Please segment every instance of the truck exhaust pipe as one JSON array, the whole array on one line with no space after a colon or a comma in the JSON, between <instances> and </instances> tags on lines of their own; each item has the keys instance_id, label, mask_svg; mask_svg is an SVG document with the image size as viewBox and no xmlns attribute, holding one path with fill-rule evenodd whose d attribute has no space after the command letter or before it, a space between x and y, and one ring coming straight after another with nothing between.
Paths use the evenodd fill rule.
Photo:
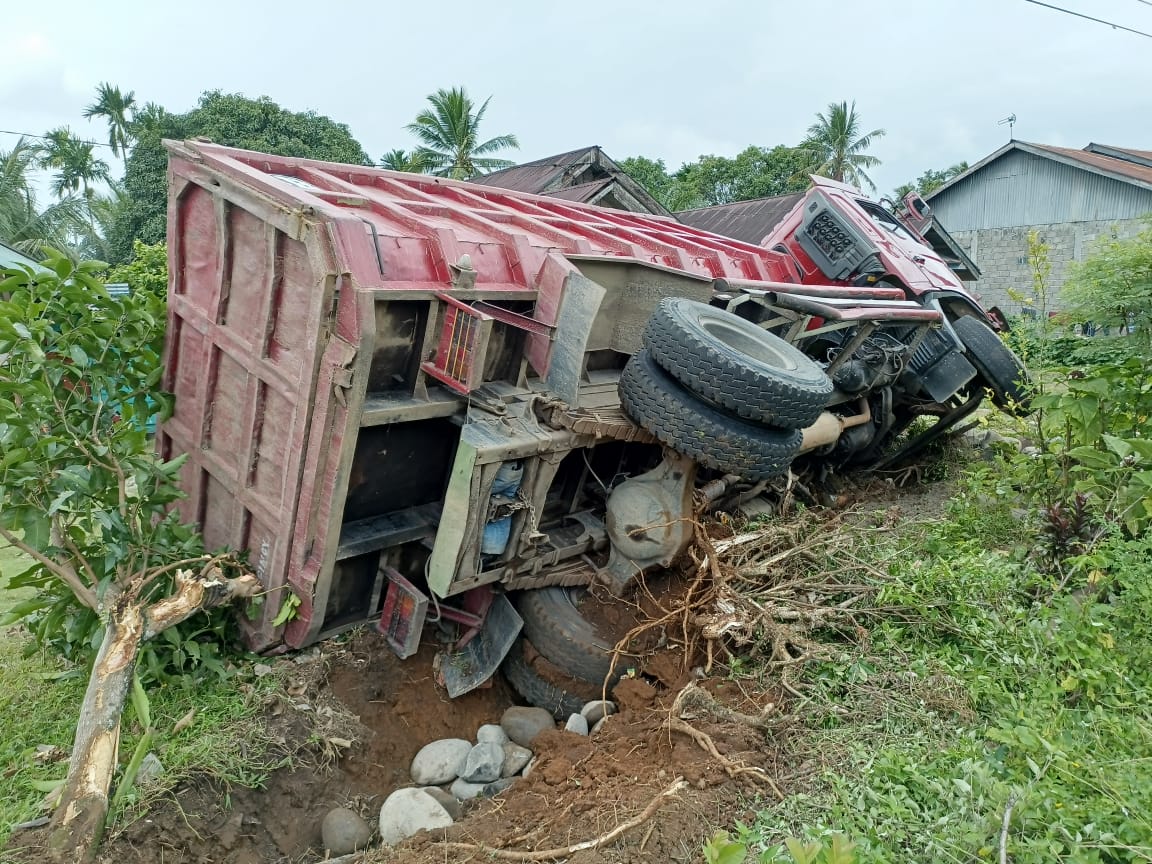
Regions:
<instances>
[{"instance_id":1,"label":"truck exhaust pipe","mask_svg":"<svg viewBox=\"0 0 1152 864\"><path fill-rule=\"evenodd\" d=\"M859 402L859 413L855 415L841 416L828 411L823 412L812 425L803 430L803 437L799 453L803 453L834 444L846 429L871 422L872 416L867 399L861 398Z\"/></svg>"}]
</instances>

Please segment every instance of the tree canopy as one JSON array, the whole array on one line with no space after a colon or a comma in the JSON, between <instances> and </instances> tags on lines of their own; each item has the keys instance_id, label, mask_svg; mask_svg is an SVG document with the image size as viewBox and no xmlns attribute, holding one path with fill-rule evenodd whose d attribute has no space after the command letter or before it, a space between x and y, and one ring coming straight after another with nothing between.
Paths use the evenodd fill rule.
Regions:
<instances>
[{"instance_id":1,"label":"tree canopy","mask_svg":"<svg viewBox=\"0 0 1152 864\"><path fill-rule=\"evenodd\" d=\"M463 87L439 90L428 97L429 107L423 110L407 128L421 143L413 156L425 170L438 176L466 179L491 171L511 167L514 162L493 155L503 150L519 148L519 142L515 135L505 133L481 142L479 130L491 97L487 99L477 108Z\"/></svg>"},{"instance_id":2,"label":"tree canopy","mask_svg":"<svg viewBox=\"0 0 1152 864\"><path fill-rule=\"evenodd\" d=\"M127 160L123 187L130 201L110 228L109 249L114 261L130 260L134 239L151 245L165 240L167 207L167 155L162 146L162 139L204 136L219 144L281 155L364 165L373 163L345 125L313 112L291 112L266 97L254 99L218 91L204 92L194 110L182 115L171 114L149 102L132 125L137 139Z\"/></svg>"},{"instance_id":3,"label":"tree canopy","mask_svg":"<svg viewBox=\"0 0 1152 864\"><path fill-rule=\"evenodd\" d=\"M876 189L875 185L865 170L880 165L880 159L865 152L875 141L886 134L885 129L877 129L861 135L862 124L854 100L850 104L846 101L830 104L826 112L818 112L816 121L809 127L807 136L799 148L805 153L809 172L852 184L862 189Z\"/></svg>"},{"instance_id":4,"label":"tree canopy","mask_svg":"<svg viewBox=\"0 0 1152 864\"><path fill-rule=\"evenodd\" d=\"M908 192L915 191L922 196L927 196L950 180L968 170L969 166L967 161L962 161L942 170L929 169L924 172L913 182L903 184L895 189L892 197L897 201L903 198Z\"/></svg>"}]
</instances>

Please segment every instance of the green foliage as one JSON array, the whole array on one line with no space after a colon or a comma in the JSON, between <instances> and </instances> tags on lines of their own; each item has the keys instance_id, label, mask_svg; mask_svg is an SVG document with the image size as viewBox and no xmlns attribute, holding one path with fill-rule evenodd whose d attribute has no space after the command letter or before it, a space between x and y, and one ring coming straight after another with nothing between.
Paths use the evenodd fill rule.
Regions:
<instances>
[{"instance_id":1,"label":"green foliage","mask_svg":"<svg viewBox=\"0 0 1152 864\"><path fill-rule=\"evenodd\" d=\"M807 136L798 148L803 152L809 172L854 185L860 188L875 189L875 185L865 170L880 165L880 159L865 152L878 139L886 134L884 129L877 129L861 135L861 123L854 101L829 104L827 113L819 112L816 121L809 127Z\"/></svg>"},{"instance_id":2,"label":"green foliage","mask_svg":"<svg viewBox=\"0 0 1152 864\"><path fill-rule=\"evenodd\" d=\"M779 145L770 149L756 146L750 146L733 158L704 154L697 161L685 164L673 174L669 173L663 161L637 157L622 160L619 165L670 210L675 211L803 191L810 184L805 172L806 163L804 154L796 148Z\"/></svg>"},{"instance_id":3,"label":"green foliage","mask_svg":"<svg viewBox=\"0 0 1152 864\"><path fill-rule=\"evenodd\" d=\"M106 281L112 283L127 283L133 292L146 292L162 300L166 300L168 279L167 256L167 248L166 243L146 244L136 240L133 245L133 254L131 262L110 268Z\"/></svg>"},{"instance_id":4,"label":"green foliage","mask_svg":"<svg viewBox=\"0 0 1152 864\"><path fill-rule=\"evenodd\" d=\"M922 197L926 197L949 181L968 170L969 166L966 161L962 161L942 170L929 169L924 172L913 182L901 185L894 191L892 196L895 201L900 201L908 192L915 191Z\"/></svg>"},{"instance_id":5,"label":"green foliage","mask_svg":"<svg viewBox=\"0 0 1152 864\"><path fill-rule=\"evenodd\" d=\"M204 555L199 535L168 506L180 496L175 483L181 462L161 462L153 451L146 429L150 421L169 412L172 398L157 391L164 324L163 300L148 290L111 298L96 275L107 266L98 261L74 265L60 253L50 252L43 271L0 270L0 355L7 355L0 376L0 536L36 560L29 568L9 578L9 587L36 592L10 609L2 624L21 619L37 641L76 661L86 660L102 638L101 601L129 588L143 601L167 595L176 562L199 562ZM224 674L217 644L227 618L194 618L167 632L142 655L142 673L151 678L194 671Z\"/></svg>"},{"instance_id":6,"label":"green foliage","mask_svg":"<svg viewBox=\"0 0 1152 864\"><path fill-rule=\"evenodd\" d=\"M1118 327L1134 324L1139 338L1147 344L1152 344L1152 217L1148 218L1148 226L1134 238L1108 242L1099 252L1074 265L1063 291L1063 298L1072 307L1070 314L1079 320Z\"/></svg>"},{"instance_id":7,"label":"green foliage","mask_svg":"<svg viewBox=\"0 0 1152 864\"><path fill-rule=\"evenodd\" d=\"M109 165L95 155L93 144L83 141L65 126L49 131L39 149L39 164L41 168L53 171L52 189L57 198L82 191L87 195L92 184L109 179Z\"/></svg>"},{"instance_id":8,"label":"green foliage","mask_svg":"<svg viewBox=\"0 0 1152 864\"><path fill-rule=\"evenodd\" d=\"M40 210L33 182L33 174L39 163L41 149L20 137L12 149L0 152L0 240L30 255L38 256L42 245L66 246L70 235L84 225L86 213L83 199L78 196L66 196Z\"/></svg>"},{"instance_id":9,"label":"green foliage","mask_svg":"<svg viewBox=\"0 0 1152 864\"><path fill-rule=\"evenodd\" d=\"M378 163L379 167L390 170L414 173L424 173L427 167L422 154L418 151L406 151L402 149L394 149L383 154Z\"/></svg>"},{"instance_id":10,"label":"green foliage","mask_svg":"<svg viewBox=\"0 0 1152 864\"><path fill-rule=\"evenodd\" d=\"M134 240L149 244L161 243L166 237L167 193L167 154L161 143L163 138L179 139L204 136L218 144L274 154L364 165L372 164L370 159L346 126L314 112L290 112L266 97L250 99L238 94L225 94L218 90L205 92L194 110L182 115L173 115L150 103L133 117L132 132L138 137L126 162L124 188L131 204L115 223L109 237L114 263L130 260Z\"/></svg>"},{"instance_id":11,"label":"green foliage","mask_svg":"<svg viewBox=\"0 0 1152 864\"><path fill-rule=\"evenodd\" d=\"M440 89L428 96L429 107L423 110L407 128L421 143L413 156L424 170L435 175L465 180L487 172L513 166L512 161L494 156L499 151L519 148L517 137L510 134L500 135L485 141L480 140L479 128L491 98L487 99L477 108L463 87L447 89Z\"/></svg>"},{"instance_id":12,"label":"green foliage","mask_svg":"<svg viewBox=\"0 0 1152 864\"><path fill-rule=\"evenodd\" d=\"M126 153L131 139L132 118L136 105L133 91L123 93L118 87L102 82L97 87L97 99L83 111L83 116L90 120L95 117L103 118L107 122L109 145L115 157Z\"/></svg>"},{"instance_id":13,"label":"green foliage","mask_svg":"<svg viewBox=\"0 0 1152 864\"><path fill-rule=\"evenodd\" d=\"M758 864L857 864L856 845L843 835L833 834L826 840L822 838L809 842L804 842L794 837L785 838L782 844L762 849L753 859ZM744 864L759 835L757 831L740 825L740 836L734 840L727 831L718 831L701 847L705 864Z\"/></svg>"}]
</instances>

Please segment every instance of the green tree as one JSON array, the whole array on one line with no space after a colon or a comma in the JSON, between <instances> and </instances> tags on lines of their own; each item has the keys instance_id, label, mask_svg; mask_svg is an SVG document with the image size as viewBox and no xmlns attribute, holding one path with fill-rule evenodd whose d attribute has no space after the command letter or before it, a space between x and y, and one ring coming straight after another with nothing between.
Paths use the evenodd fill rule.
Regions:
<instances>
[{"instance_id":1,"label":"green tree","mask_svg":"<svg viewBox=\"0 0 1152 864\"><path fill-rule=\"evenodd\" d=\"M202 95L196 108L185 114L172 114L149 102L135 115L133 131L137 138L126 162L124 188L130 202L116 220L108 239L114 263L130 259L135 239L151 245L165 240L167 209L167 154L162 145L162 138L178 139L203 136L219 144L281 155L364 165L371 165L371 160L346 126L314 112L290 112L267 98L250 99L241 95L210 91Z\"/></svg>"},{"instance_id":2,"label":"green tree","mask_svg":"<svg viewBox=\"0 0 1152 864\"><path fill-rule=\"evenodd\" d=\"M39 209L31 177L40 159L39 148L20 137L12 149L0 152L0 240L28 254L38 254L42 245L62 246L66 244L71 232L84 225L84 200L76 196L67 196L52 203L43 210Z\"/></svg>"},{"instance_id":3,"label":"green tree","mask_svg":"<svg viewBox=\"0 0 1152 864\"><path fill-rule=\"evenodd\" d=\"M164 242L150 245L135 241L133 251L133 258L129 263L118 265L110 268L107 279L108 283L127 283L134 293L146 292L161 300L165 300L167 295L168 272L167 259L167 246Z\"/></svg>"},{"instance_id":4,"label":"green tree","mask_svg":"<svg viewBox=\"0 0 1152 864\"><path fill-rule=\"evenodd\" d=\"M425 173L427 167L419 151L406 151L402 149L394 149L383 154L378 163L379 167L389 170L413 173Z\"/></svg>"},{"instance_id":5,"label":"green tree","mask_svg":"<svg viewBox=\"0 0 1152 864\"><path fill-rule=\"evenodd\" d=\"M63 613L61 594L89 616L84 635L98 644L78 722L67 776L52 824L49 843L55 857L91 862L107 821L110 785L117 768L121 711L130 688L142 686L134 672L143 644L198 612L259 590L259 581L221 556L205 556L199 535L169 507L176 498L179 461L160 462L147 437L148 420L171 409L171 399L156 392L165 319L162 301L146 291L111 298L95 274L107 266L98 261L74 265L60 253L49 253L44 271L0 270L0 351L7 359L0 367L0 536L33 560L32 568L11 577L9 585L36 588L38 594L10 609L9 620L46 612L36 625L66 639L72 617Z\"/></svg>"},{"instance_id":6,"label":"green tree","mask_svg":"<svg viewBox=\"0 0 1152 864\"><path fill-rule=\"evenodd\" d=\"M467 179L487 172L513 166L514 162L492 155L502 150L519 148L519 142L514 134L499 135L481 143L479 129L491 97L477 108L463 88L439 89L428 97L429 107L419 113L414 122L406 128L421 142L416 153L432 174L457 179Z\"/></svg>"},{"instance_id":7,"label":"green tree","mask_svg":"<svg viewBox=\"0 0 1152 864\"><path fill-rule=\"evenodd\" d=\"M1123 327L1130 323L1135 325L1137 334L1146 344L1146 351L1152 354L1152 217L1148 217L1146 228L1135 237L1107 242L1099 251L1073 266L1062 291L1062 300L1071 307L1070 313L1082 321L1091 321L1098 324Z\"/></svg>"},{"instance_id":8,"label":"green tree","mask_svg":"<svg viewBox=\"0 0 1152 864\"><path fill-rule=\"evenodd\" d=\"M778 145L770 149L751 145L733 158L713 156L701 156L697 162L686 164L675 174L676 179L690 185L707 206L804 191L810 183L805 173L806 157L800 149Z\"/></svg>"},{"instance_id":9,"label":"green tree","mask_svg":"<svg viewBox=\"0 0 1152 864\"><path fill-rule=\"evenodd\" d=\"M91 192L91 186L95 183L107 180L110 175L108 164L94 155L94 145L79 138L66 127L60 127L47 132L45 142L40 148L39 163L42 168L53 171L52 189L57 198L82 191L87 197Z\"/></svg>"},{"instance_id":10,"label":"green tree","mask_svg":"<svg viewBox=\"0 0 1152 864\"><path fill-rule=\"evenodd\" d=\"M878 158L866 153L875 141L886 134L884 129L876 129L866 134L861 134L861 122L854 103L842 102L829 104L826 114L819 111L816 121L809 127L807 136L799 147L805 154L808 171L862 188L875 189L875 185L865 170L882 164Z\"/></svg>"},{"instance_id":11,"label":"green tree","mask_svg":"<svg viewBox=\"0 0 1152 864\"><path fill-rule=\"evenodd\" d=\"M700 206L705 203L696 188L691 184L669 173L663 160L653 160L646 157L639 156L625 159L618 163L625 172L640 184L654 197L670 211L674 212Z\"/></svg>"},{"instance_id":12,"label":"green tree","mask_svg":"<svg viewBox=\"0 0 1152 864\"><path fill-rule=\"evenodd\" d=\"M103 81L97 87L97 99L83 111L83 116L90 120L95 117L103 118L108 125L109 144L115 157L126 153L131 138L132 116L136 104L133 91L123 93L119 88Z\"/></svg>"},{"instance_id":13,"label":"green tree","mask_svg":"<svg viewBox=\"0 0 1152 864\"><path fill-rule=\"evenodd\" d=\"M924 172L913 182L904 184L896 188L893 193L893 200L900 201L908 192L915 191L925 198L944 184L968 170L969 166L966 161L962 161L942 170L929 169Z\"/></svg>"}]
</instances>

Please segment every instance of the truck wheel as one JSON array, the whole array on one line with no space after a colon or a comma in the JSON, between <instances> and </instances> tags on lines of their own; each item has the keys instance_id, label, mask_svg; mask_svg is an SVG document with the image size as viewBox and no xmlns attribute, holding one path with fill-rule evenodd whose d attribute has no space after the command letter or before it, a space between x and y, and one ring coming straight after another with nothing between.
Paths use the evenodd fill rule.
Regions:
<instances>
[{"instance_id":1,"label":"truck wheel","mask_svg":"<svg viewBox=\"0 0 1152 864\"><path fill-rule=\"evenodd\" d=\"M976 368L984 384L991 390L993 403L1003 410L1026 414L1029 410L1029 375L1020 360L985 322L973 316L963 316L951 322L952 327L963 346L970 361Z\"/></svg>"},{"instance_id":2,"label":"truck wheel","mask_svg":"<svg viewBox=\"0 0 1152 864\"><path fill-rule=\"evenodd\" d=\"M505 677L514 690L533 706L543 708L552 713L556 719L562 720L574 713L579 713L588 700L601 698L598 692L586 698L542 677L525 657L525 653L536 655L534 648L526 639L520 639L512 647L501 667ZM581 682L574 682L578 686Z\"/></svg>"},{"instance_id":3,"label":"truck wheel","mask_svg":"<svg viewBox=\"0 0 1152 864\"><path fill-rule=\"evenodd\" d=\"M699 464L752 481L774 478L786 472L802 441L800 429L786 430L757 425L728 414L703 401L688 390L657 365L646 349L641 349L626 365L619 383L621 403L626 413L638 424L671 449L691 458Z\"/></svg>"},{"instance_id":4,"label":"truck wheel","mask_svg":"<svg viewBox=\"0 0 1152 864\"><path fill-rule=\"evenodd\" d=\"M680 298L663 299L647 323L643 339L654 360L688 389L750 421L783 428L804 428L812 424L824 409L833 390L833 383L820 366L791 344L747 320L705 304Z\"/></svg>"},{"instance_id":5,"label":"truck wheel","mask_svg":"<svg viewBox=\"0 0 1152 864\"><path fill-rule=\"evenodd\" d=\"M610 687L614 685L628 668L628 658L622 655L612 670L614 644L601 636L594 625L580 612L579 603L588 593L581 588L547 587L522 592L516 605L524 623L524 634L548 661L573 677L589 682L599 688L611 674Z\"/></svg>"}]
</instances>

